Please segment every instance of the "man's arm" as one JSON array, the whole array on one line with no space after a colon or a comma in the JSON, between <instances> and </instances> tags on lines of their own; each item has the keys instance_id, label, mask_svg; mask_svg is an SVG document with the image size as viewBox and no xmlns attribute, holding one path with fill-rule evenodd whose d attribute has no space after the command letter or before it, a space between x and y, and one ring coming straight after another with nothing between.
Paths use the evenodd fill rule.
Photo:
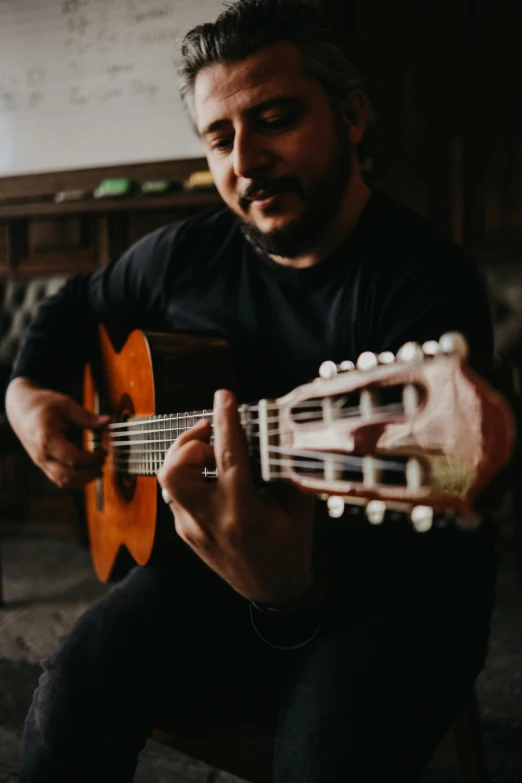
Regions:
<instances>
[{"instance_id":1,"label":"man's arm","mask_svg":"<svg viewBox=\"0 0 522 783\"><path fill-rule=\"evenodd\" d=\"M172 226L148 236L134 245L121 257L106 268L90 274L77 276L68 281L58 293L43 303L29 329L13 366L11 379L20 376L29 378L40 386L65 391L74 372L82 369L85 363L92 355L96 337L96 324L100 322L113 322L129 329L155 326L164 309L163 298L165 267L172 240Z\"/></svg>"},{"instance_id":2,"label":"man's arm","mask_svg":"<svg viewBox=\"0 0 522 783\"><path fill-rule=\"evenodd\" d=\"M95 453L77 447L69 437L70 429L99 428L107 425L108 417L92 415L65 393L72 380L93 353L97 321L111 321L129 329L156 325L163 312L163 277L170 249L169 234L173 226L145 238L107 268L93 274L75 277L56 295L44 303L29 330L15 363L6 396L6 411L12 427L31 458L55 484L61 487L79 487L99 476L105 455L101 450Z\"/></svg>"}]
</instances>

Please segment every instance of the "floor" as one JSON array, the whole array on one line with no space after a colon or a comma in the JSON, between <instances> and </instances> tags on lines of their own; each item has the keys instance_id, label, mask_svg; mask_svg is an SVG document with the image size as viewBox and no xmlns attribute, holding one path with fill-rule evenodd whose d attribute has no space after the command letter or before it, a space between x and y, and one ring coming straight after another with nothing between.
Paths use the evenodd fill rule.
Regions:
<instances>
[{"instance_id":1,"label":"floor","mask_svg":"<svg viewBox=\"0 0 522 783\"><path fill-rule=\"evenodd\" d=\"M86 551L79 546L72 536L61 534L33 535L12 535L2 540L5 606L0 609L0 783L15 783L18 779L17 772L23 722L39 673L39 661L53 650L58 640L89 605L103 595L107 588L96 581ZM492 783L522 783L522 591L517 584L513 557L507 552L502 561L498 587L498 599L487 666L476 685ZM135 781L141 783L233 783L240 779L209 767L150 740L141 760ZM423 783L457 783L458 775L452 742L447 737L423 777Z\"/></svg>"}]
</instances>

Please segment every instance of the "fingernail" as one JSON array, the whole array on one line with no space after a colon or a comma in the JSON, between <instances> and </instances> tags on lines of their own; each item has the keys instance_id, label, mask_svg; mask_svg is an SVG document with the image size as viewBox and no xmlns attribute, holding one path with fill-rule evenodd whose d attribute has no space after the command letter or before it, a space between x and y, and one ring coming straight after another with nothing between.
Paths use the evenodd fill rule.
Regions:
<instances>
[{"instance_id":1,"label":"fingernail","mask_svg":"<svg viewBox=\"0 0 522 783\"><path fill-rule=\"evenodd\" d=\"M218 389L214 395L214 407L221 407L227 404L228 398L228 394L227 390L223 389Z\"/></svg>"}]
</instances>

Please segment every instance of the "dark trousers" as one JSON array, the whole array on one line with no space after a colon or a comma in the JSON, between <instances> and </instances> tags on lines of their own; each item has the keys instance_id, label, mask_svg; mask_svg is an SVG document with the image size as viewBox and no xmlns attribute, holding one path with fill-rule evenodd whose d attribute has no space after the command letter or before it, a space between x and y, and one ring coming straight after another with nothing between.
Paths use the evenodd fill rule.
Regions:
<instances>
[{"instance_id":1,"label":"dark trousers","mask_svg":"<svg viewBox=\"0 0 522 783\"><path fill-rule=\"evenodd\" d=\"M135 570L99 603L88 610L46 663L26 721L21 783L124 783L132 780L139 754L153 728L174 727L195 718L218 718L236 707L257 679L269 676L277 683L278 715L275 739L274 780L278 783L315 783L417 781L484 663L494 591L496 564L490 527L474 535L447 530L418 535L401 523L386 523L379 528L339 521L317 532L318 541L329 551L333 580L332 597L319 631L311 642L292 650L274 649L254 631L247 603L188 551L177 567L162 561Z\"/></svg>"}]
</instances>

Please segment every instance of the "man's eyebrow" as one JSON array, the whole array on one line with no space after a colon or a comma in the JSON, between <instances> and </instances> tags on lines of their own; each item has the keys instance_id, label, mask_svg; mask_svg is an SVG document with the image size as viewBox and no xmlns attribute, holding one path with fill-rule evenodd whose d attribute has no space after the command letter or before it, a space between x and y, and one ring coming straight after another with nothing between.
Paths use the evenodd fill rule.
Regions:
<instances>
[{"instance_id":1,"label":"man's eyebrow","mask_svg":"<svg viewBox=\"0 0 522 783\"><path fill-rule=\"evenodd\" d=\"M303 102L296 98L282 96L266 100L247 109L244 114L249 117L260 114L268 110L275 108L299 108L303 106ZM230 125L230 120L222 119L213 122L203 129L200 134L201 138L205 137L225 128Z\"/></svg>"}]
</instances>

